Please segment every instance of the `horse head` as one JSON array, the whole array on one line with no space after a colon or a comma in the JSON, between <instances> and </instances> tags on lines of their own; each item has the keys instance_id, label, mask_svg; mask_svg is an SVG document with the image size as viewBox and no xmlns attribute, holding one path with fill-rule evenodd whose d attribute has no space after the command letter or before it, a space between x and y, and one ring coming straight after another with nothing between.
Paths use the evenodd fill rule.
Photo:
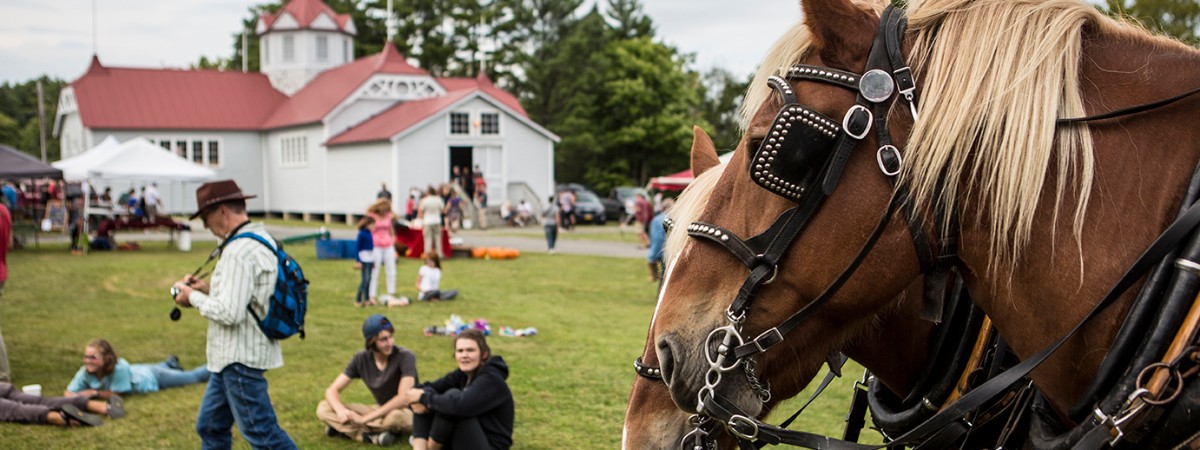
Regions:
<instances>
[{"instance_id":1,"label":"horse head","mask_svg":"<svg viewBox=\"0 0 1200 450\"><path fill-rule=\"evenodd\" d=\"M774 78L772 95L763 95L742 139L699 215L700 228L691 228L691 234L708 235L690 239L670 268L651 334L673 399L684 410L695 412L705 407L706 396L722 397L743 414L760 415L764 409L764 387L770 385L770 397L793 397L812 377L829 355L875 327L876 315L917 278L920 270L909 229L902 219L889 223L875 246L880 250L863 261L850 281L828 303L769 350L747 357L721 358L721 354L771 330L820 295L856 257L860 247L890 203L891 183L875 164L876 152L850 151L843 173L830 175L836 131L855 104L855 92L821 82ZM819 0L802 2L808 22L799 26L773 53L799 54L784 67L765 68L772 74L786 74L793 62L834 69L828 74L862 73L879 18L876 11L842 1ZM823 196L828 177L841 177L821 208L813 208L792 242L772 261L762 254L739 255L720 242L740 241L758 249L777 237L751 238L780 227L777 220L813 196ZM739 292L746 290L747 275L773 278L754 287L752 302L739 322L730 319L744 311L729 311ZM869 132L858 146L876 148L875 137ZM894 139L903 140L903 133L893 133ZM754 84L766 86L760 75ZM800 120L780 121L786 115Z\"/></svg>"},{"instance_id":2,"label":"horse head","mask_svg":"<svg viewBox=\"0 0 1200 450\"><path fill-rule=\"evenodd\" d=\"M858 338L840 349L851 358L872 370L873 374L890 390L903 396L913 387L928 356L928 342L933 330L933 323L918 318L923 285L915 282L896 301L896 306L873 315L867 328ZM684 436L695 429L698 417L675 406L666 385L661 379L661 366L653 337L649 335L643 353L635 364L639 376L635 377L628 405L623 433L623 448L646 450L679 448ZM718 159L711 140L698 126L694 131L691 167L696 181L681 195L670 213L673 222L686 224L698 218L726 168ZM682 249L688 245L688 238L683 226L677 225L670 230L665 255L669 267L674 266ZM733 446L731 436L717 433L719 447ZM764 413L788 396L779 396L763 404ZM665 287L659 298L660 304L666 291Z\"/></svg>"},{"instance_id":3,"label":"horse head","mask_svg":"<svg viewBox=\"0 0 1200 450\"><path fill-rule=\"evenodd\" d=\"M805 21L779 40L756 76L745 99L745 133L694 222L676 224L690 236L669 267L649 335L671 398L682 410L721 419L733 434L746 433L742 418L762 416L774 398L791 397L807 384L829 353L844 349L868 331L943 250L938 243L953 237L958 243L955 264L976 301L988 314L1019 357L1030 356L1069 330L1177 213L1182 192L1200 155L1195 127L1185 126L1195 100L1164 108L1148 119L1077 124L1061 120L1158 100L1195 87L1197 52L1104 17L1087 3L1071 1L931 0L909 2L908 31L897 37L887 33L905 28L881 4L839 0L801 0ZM1061 414L1091 379L1132 299L1128 295L1086 327L1031 376L1052 408Z\"/></svg>"}]
</instances>

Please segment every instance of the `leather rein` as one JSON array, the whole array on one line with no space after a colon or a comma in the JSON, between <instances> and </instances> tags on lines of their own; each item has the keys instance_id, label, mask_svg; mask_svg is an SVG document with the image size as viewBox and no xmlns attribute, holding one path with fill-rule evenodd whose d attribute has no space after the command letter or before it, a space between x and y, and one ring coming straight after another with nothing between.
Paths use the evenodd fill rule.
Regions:
<instances>
[{"instance_id":1,"label":"leather rein","mask_svg":"<svg viewBox=\"0 0 1200 450\"><path fill-rule=\"evenodd\" d=\"M924 235L922 220L909 209L905 186L897 185L877 226L845 269L820 295L781 323L749 339L742 335L742 326L759 289L777 279L779 261L825 199L832 194L852 151L874 127L879 146L875 155L882 173L892 179L901 171L902 155L892 144L885 119L893 102L903 98L915 122L917 115L916 83L901 53L901 39L907 24L902 10L889 6L883 11L878 32L867 63L867 71L861 75L831 68L797 64L787 74L787 79L827 83L857 92L856 100L839 123L798 103L795 93L785 79L772 76L767 83L783 97L783 104L762 144L751 158L750 177L762 187L799 204L781 214L765 232L746 240L718 225L696 221L687 227L688 235L721 245L751 270L725 313L729 323L710 332L703 346L709 367L696 400L697 414L688 419L694 429L680 441L681 448L695 449L712 448L716 426L724 427L746 449L782 443L817 449L876 449L892 445L912 445L951 426L968 412L1003 393L1023 378L1094 316L1117 299L1200 222L1200 202L1187 209L1135 263L1094 308L1068 334L1041 351L975 389L903 435L882 446L865 445L765 424L716 391L724 377L740 367L761 402L769 402L770 390L756 379L753 357L783 341L786 335L828 303L867 257L898 210L906 215L922 271L931 285L947 281L944 274L956 261L953 239L939 239L936 257ZM1165 106L1200 92L1198 88L1171 98L1093 116L1057 120L1058 126L1069 126L1139 113ZM796 166L789 158L809 158L813 144L827 143L833 148L818 172L795 174ZM660 368L643 364L640 358L635 361L635 372L648 379L663 380ZM936 211L939 220L954 220L942 211ZM937 305L926 305L926 312L940 310L940 298Z\"/></svg>"}]
</instances>

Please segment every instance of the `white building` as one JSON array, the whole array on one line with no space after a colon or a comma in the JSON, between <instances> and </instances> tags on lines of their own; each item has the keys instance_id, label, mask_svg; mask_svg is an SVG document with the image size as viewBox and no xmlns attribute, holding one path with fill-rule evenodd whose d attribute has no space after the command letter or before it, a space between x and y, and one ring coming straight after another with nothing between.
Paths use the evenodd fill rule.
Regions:
<instances>
[{"instance_id":1,"label":"white building","mask_svg":"<svg viewBox=\"0 0 1200 450\"><path fill-rule=\"evenodd\" d=\"M247 203L251 211L345 221L362 214L383 182L395 195L394 209L402 212L404 195L410 187L423 188L448 181L452 166L480 167L484 172L492 205L513 194L546 199L554 190L553 151L558 137L530 119L514 96L500 89L486 78L437 78L411 64L390 44L380 53L353 60L353 36L357 33L349 15L338 15L320 0L292 0L276 14L264 14L258 22L261 73L105 67L96 56L85 74L62 90L55 126L64 159L87 150L110 134L122 141L142 136L181 156L216 169L220 178L234 178L246 192L259 195ZM181 212L194 210L194 189L167 197L168 210Z\"/></svg>"}]
</instances>

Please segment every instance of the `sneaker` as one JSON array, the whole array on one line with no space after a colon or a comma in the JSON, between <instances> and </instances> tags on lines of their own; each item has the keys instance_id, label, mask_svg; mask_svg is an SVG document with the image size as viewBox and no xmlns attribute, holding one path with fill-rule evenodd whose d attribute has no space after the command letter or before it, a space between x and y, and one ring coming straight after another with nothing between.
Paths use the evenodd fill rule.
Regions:
<instances>
[{"instance_id":1,"label":"sneaker","mask_svg":"<svg viewBox=\"0 0 1200 450\"><path fill-rule=\"evenodd\" d=\"M111 419L118 419L122 418L126 415L123 400L120 396L114 394L109 397L106 403L106 414Z\"/></svg>"},{"instance_id":2,"label":"sneaker","mask_svg":"<svg viewBox=\"0 0 1200 450\"><path fill-rule=\"evenodd\" d=\"M93 414L80 411L77 407L72 404L65 404L58 410L68 426L76 425L93 427L102 425L103 423L99 417Z\"/></svg>"},{"instance_id":3,"label":"sneaker","mask_svg":"<svg viewBox=\"0 0 1200 450\"><path fill-rule=\"evenodd\" d=\"M331 437L348 437L336 429L329 425L326 425L324 430L326 436Z\"/></svg>"},{"instance_id":4,"label":"sneaker","mask_svg":"<svg viewBox=\"0 0 1200 450\"><path fill-rule=\"evenodd\" d=\"M175 355L169 355L165 361L168 367L178 370L182 371L184 370L180 362L178 357Z\"/></svg>"},{"instance_id":5,"label":"sneaker","mask_svg":"<svg viewBox=\"0 0 1200 450\"><path fill-rule=\"evenodd\" d=\"M372 443L379 446L391 446L397 441L395 434L387 431L376 433L363 433L363 442Z\"/></svg>"}]
</instances>

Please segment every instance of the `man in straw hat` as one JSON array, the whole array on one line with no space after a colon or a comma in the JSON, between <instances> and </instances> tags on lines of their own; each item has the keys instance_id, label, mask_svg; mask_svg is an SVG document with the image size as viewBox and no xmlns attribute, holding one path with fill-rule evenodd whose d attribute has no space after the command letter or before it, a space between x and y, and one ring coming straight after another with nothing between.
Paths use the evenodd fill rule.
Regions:
<instances>
[{"instance_id":1,"label":"man in straw hat","mask_svg":"<svg viewBox=\"0 0 1200 450\"><path fill-rule=\"evenodd\" d=\"M259 317L264 317L276 279L277 259L272 251L252 239L227 240L240 233L255 233L273 242L262 224L249 222L244 200L255 196L244 195L233 180L222 180L203 184L196 192L198 210L190 219L201 217L206 228L223 241L221 255L208 283L189 274L173 285L179 290L175 300L180 307L195 307L208 322L207 347L208 370L212 373L199 412L196 427L205 448L230 448L232 444L231 427L236 423L244 438L253 448L293 449L297 446L279 425L269 397L264 371L283 366L282 350L278 342L267 337L259 328L256 320L248 311L248 306L254 308Z\"/></svg>"}]
</instances>

